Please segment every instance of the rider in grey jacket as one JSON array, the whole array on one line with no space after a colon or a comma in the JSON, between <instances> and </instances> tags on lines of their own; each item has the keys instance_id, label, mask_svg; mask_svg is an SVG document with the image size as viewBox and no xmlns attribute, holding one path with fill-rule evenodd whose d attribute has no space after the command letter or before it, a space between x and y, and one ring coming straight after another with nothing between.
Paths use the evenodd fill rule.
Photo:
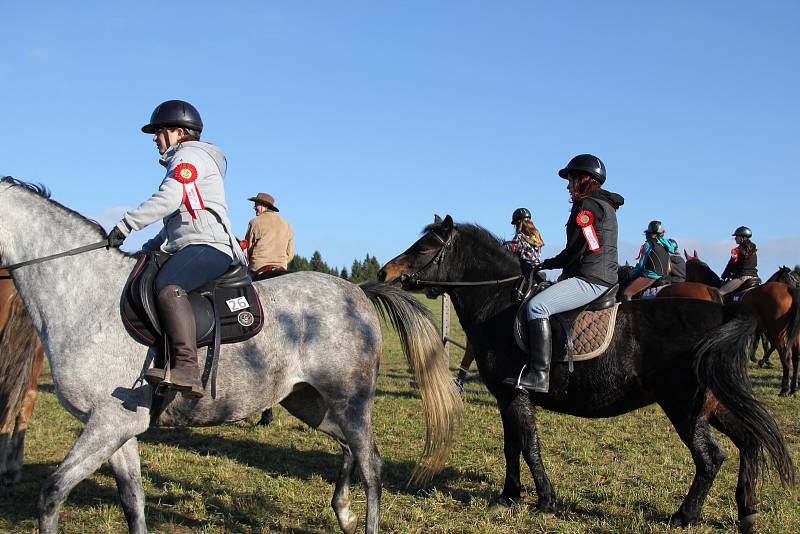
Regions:
<instances>
[{"instance_id":1,"label":"rider in grey jacket","mask_svg":"<svg viewBox=\"0 0 800 534\"><path fill-rule=\"evenodd\" d=\"M149 123L141 129L146 133L151 133L161 155L160 162L167 170L157 192L138 207L126 213L108 235L109 246L120 246L129 233L161 220L164 225L158 235L143 246L145 251L160 250L172 255L156 276L157 305L161 321L168 338L175 365L167 386L191 398L203 397L202 386L199 380L194 316L187 293L222 275L234 264L247 264L247 259L233 234L228 218L223 181L226 169L226 160L221 150L214 145L199 140L203 125L197 110L188 102L173 100L162 103L154 110ZM151 368L145 374L145 380L154 385L165 380L165 369Z\"/></svg>"}]
</instances>

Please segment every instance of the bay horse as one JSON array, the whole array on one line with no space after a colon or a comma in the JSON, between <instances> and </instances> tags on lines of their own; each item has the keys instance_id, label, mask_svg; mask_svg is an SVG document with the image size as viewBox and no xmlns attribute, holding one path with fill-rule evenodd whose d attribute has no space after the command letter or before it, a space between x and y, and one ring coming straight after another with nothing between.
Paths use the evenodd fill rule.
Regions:
<instances>
[{"instance_id":1,"label":"bay horse","mask_svg":"<svg viewBox=\"0 0 800 534\"><path fill-rule=\"evenodd\" d=\"M28 423L33 414L38 390L38 379L43 365L44 351L25 307L11 280L7 271L0 269L0 485L9 486L18 482L21 478L22 467L24 462L24 444Z\"/></svg>"},{"instance_id":2,"label":"bay horse","mask_svg":"<svg viewBox=\"0 0 800 534\"><path fill-rule=\"evenodd\" d=\"M798 388L798 367L800 367L800 289L780 282L767 282L746 291L742 297L742 302L750 307L758 319L759 330L778 351L783 370L779 396L796 395ZM698 282L719 288L723 283L717 274L704 262L698 257L696 250L692 256L686 255L686 264L687 280ZM751 347L751 359L755 360L756 337Z\"/></svg>"},{"instance_id":3,"label":"bay horse","mask_svg":"<svg viewBox=\"0 0 800 534\"><path fill-rule=\"evenodd\" d=\"M156 350L137 344L126 332L120 316L120 295L137 258L116 249L99 249L26 266L12 271L13 280L44 346L59 401L68 412L84 423L83 430L64 460L44 483L38 500L40 533L56 534L60 507L74 487L106 462L110 464L130 533L146 533L145 510L137 437L152 424L171 426L209 426L248 418L279 402L294 416L339 441L343 456L331 503L342 532L353 534L359 522L351 509L350 481L357 466L366 492L366 533L378 532L382 461L373 437L372 412L382 346L379 312L399 331L402 346L419 386L426 426L424 447L412 480L423 482L439 470L447 458L463 405L450 376L438 331L427 308L415 297L395 287L375 282L358 286L336 277L314 272L295 273L254 284L267 317L260 333L242 343L223 345L219 354L217 395L192 400L168 393L163 410L152 414L153 390L142 378ZM104 241L106 233L100 225L52 200L43 188L6 177L0 181L0 249L6 262L17 263ZM200 368L204 366L205 354L200 353Z\"/></svg>"},{"instance_id":4,"label":"bay horse","mask_svg":"<svg viewBox=\"0 0 800 534\"><path fill-rule=\"evenodd\" d=\"M780 282L796 288L800 288L800 274L784 265L779 268L766 282ZM771 368L773 367L769 360L770 356L776 349L769 341L765 335L762 335L763 356L758 362L759 367L764 367Z\"/></svg>"},{"instance_id":5,"label":"bay horse","mask_svg":"<svg viewBox=\"0 0 800 534\"><path fill-rule=\"evenodd\" d=\"M620 303L612 343L598 358L574 363L574 372L570 372L566 363L552 363L549 394L522 392L502 384L502 379L518 376L526 358L516 342L512 329L519 305L513 283L500 283L520 276L518 258L503 249L500 240L478 225L454 223L449 215L424 228L422 237L380 269L379 279L412 290L424 290L428 296L448 293L476 358L482 380L497 401L503 426L506 469L504 487L494 506L507 507L520 498L520 454L530 467L538 497L537 510L547 513L555 512L555 493L543 465L536 425L536 407L587 418L607 418L658 402L690 451L697 470L687 495L669 522L679 527L697 522L704 502L725 455L710 431L711 426L726 434L740 451L739 474L735 495L741 532L749 532L757 517L756 484L767 451L783 483L793 485L795 470L781 432L763 405L754 396L746 371L746 340L756 329L756 319L734 307L690 299L646 299Z\"/></svg>"},{"instance_id":6,"label":"bay horse","mask_svg":"<svg viewBox=\"0 0 800 534\"><path fill-rule=\"evenodd\" d=\"M655 298L684 298L709 301L721 304L724 302L718 289L702 284L694 282L675 282L667 285L661 289L656 293ZM619 287L618 296L620 298L624 289L630 281L629 274L633 267L629 265L619 266L618 273L618 279Z\"/></svg>"}]
</instances>

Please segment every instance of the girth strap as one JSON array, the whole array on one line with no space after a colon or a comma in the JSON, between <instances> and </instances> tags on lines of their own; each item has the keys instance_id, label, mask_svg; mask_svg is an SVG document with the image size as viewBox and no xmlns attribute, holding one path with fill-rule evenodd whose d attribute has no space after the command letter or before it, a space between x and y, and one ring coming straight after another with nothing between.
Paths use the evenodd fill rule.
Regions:
<instances>
[{"instance_id":1,"label":"girth strap","mask_svg":"<svg viewBox=\"0 0 800 534\"><path fill-rule=\"evenodd\" d=\"M213 343L209 345L202 378L203 386L205 389L210 377L211 385L211 394L212 398L216 398L216 382L218 363L218 359L220 354L221 336L221 327L219 313L214 304L213 295L204 291L203 296L210 301L214 312L214 336Z\"/></svg>"}]
</instances>

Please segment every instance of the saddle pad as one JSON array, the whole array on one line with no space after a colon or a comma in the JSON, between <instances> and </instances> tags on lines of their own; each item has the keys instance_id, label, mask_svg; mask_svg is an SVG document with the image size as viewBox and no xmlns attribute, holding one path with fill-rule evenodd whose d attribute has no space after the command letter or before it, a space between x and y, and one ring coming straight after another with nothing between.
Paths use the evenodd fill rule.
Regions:
<instances>
[{"instance_id":1,"label":"saddle pad","mask_svg":"<svg viewBox=\"0 0 800 534\"><path fill-rule=\"evenodd\" d=\"M557 336L555 330L563 327L558 314L550 318L554 342L564 338L572 340L572 356L574 361L583 361L592 359L602 354L608 348L613 338L619 302L612 307L597 311L583 311L578 315L573 324L568 336ZM519 347L524 353L528 354L526 319L526 306L520 306L514 328L515 338ZM570 352L567 340L564 347L553 347L553 361L562 361L568 358Z\"/></svg>"}]
</instances>

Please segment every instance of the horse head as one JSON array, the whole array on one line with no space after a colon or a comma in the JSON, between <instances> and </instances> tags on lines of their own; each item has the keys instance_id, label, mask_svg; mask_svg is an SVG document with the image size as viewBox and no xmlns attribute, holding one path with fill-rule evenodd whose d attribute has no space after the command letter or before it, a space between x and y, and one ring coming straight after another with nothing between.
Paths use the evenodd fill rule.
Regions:
<instances>
[{"instance_id":1,"label":"horse head","mask_svg":"<svg viewBox=\"0 0 800 534\"><path fill-rule=\"evenodd\" d=\"M687 255L686 266L686 282L697 282L716 287L720 287L722 282L718 275L703 261L699 259L696 249L692 257Z\"/></svg>"},{"instance_id":2,"label":"horse head","mask_svg":"<svg viewBox=\"0 0 800 534\"><path fill-rule=\"evenodd\" d=\"M687 261L694 260L698 260L699 258L696 249L693 251L693 255L689 255L686 250L686 249L683 250L685 258Z\"/></svg>"}]
</instances>

